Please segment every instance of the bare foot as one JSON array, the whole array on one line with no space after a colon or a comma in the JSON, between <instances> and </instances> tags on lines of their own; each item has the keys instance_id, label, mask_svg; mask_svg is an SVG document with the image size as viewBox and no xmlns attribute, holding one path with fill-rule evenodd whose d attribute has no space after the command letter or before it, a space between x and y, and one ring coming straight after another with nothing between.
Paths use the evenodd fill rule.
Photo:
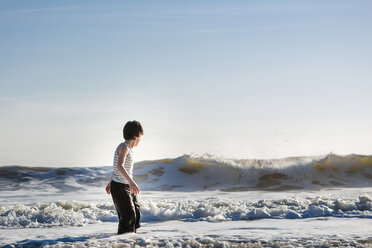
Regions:
<instances>
[{"instance_id":1,"label":"bare foot","mask_svg":"<svg viewBox=\"0 0 372 248\"><path fill-rule=\"evenodd\" d=\"M135 228L134 233L136 233L136 229Z\"/></svg>"}]
</instances>

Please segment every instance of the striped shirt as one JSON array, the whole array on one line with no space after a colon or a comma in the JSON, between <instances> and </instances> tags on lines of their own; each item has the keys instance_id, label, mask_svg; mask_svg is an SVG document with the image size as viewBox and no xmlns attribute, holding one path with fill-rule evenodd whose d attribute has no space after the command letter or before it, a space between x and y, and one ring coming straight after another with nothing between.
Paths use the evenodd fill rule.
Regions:
<instances>
[{"instance_id":1,"label":"striped shirt","mask_svg":"<svg viewBox=\"0 0 372 248\"><path fill-rule=\"evenodd\" d=\"M119 144L115 151L113 165L113 176L112 180L116 182L119 182L125 184L129 184L129 183L120 172L117 165L118 163L119 156L118 152L119 148L120 145L125 144L128 148L129 152L126 157L124 163L124 167L131 179L132 177L133 179L132 173L134 161L133 158L133 152L129 145L125 142L123 142Z\"/></svg>"}]
</instances>

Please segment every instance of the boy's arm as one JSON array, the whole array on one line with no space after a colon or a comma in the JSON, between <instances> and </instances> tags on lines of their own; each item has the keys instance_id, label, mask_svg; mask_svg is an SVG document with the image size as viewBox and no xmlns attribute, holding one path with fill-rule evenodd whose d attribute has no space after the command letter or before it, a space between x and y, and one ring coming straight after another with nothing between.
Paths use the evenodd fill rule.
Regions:
<instances>
[{"instance_id":1,"label":"boy's arm","mask_svg":"<svg viewBox=\"0 0 372 248\"><path fill-rule=\"evenodd\" d=\"M119 171L123 176L129 183L130 188L130 192L136 195L140 191L138 186L134 181L128 174L126 170L123 165L123 163L129 152L128 148L124 145L123 146L119 148L119 157L117 166Z\"/></svg>"},{"instance_id":2,"label":"boy's arm","mask_svg":"<svg viewBox=\"0 0 372 248\"><path fill-rule=\"evenodd\" d=\"M106 187L106 191L108 195L109 194L111 193L110 186L113 176L113 172L112 171L112 175L110 180Z\"/></svg>"}]
</instances>

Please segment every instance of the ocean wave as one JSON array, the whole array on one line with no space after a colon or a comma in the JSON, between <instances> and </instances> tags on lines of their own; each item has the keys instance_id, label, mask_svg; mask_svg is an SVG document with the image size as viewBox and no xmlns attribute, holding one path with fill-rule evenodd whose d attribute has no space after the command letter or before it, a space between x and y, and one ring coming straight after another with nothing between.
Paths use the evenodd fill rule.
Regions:
<instances>
[{"instance_id":1,"label":"ocean wave","mask_svg":"<svg viewBox=\"0 0 372 248\"><path fill-rule=\"evenodd\" d=\"M304 157L292 157L280 159L270 159L264 160L250 159L230 160L218 158L211 156L194 156L186 155L173 159L154 161L148 161L136 164L136 179L144 189L159 190L177 190L181 191L204 190L211 190L234 191L257 190L282 191L287 190L315 189L338 187L370 187L372 183L372 156L358 155L353 154L345 156L341 156L333 154L329 154L324 156Z\"/></svg>"},{"instance_id":2,"label":"ocean wave","mask_svg":"<svg viewBox=\"0 0 372 248\"><path fill-rule=\"evenodd\" d=\"M101 187L103 183L108 181L111 175L111 171L112 167L108 166L94 167L39 167L17 166L2 166L0 169L0 191L30 190L37 191L43 191L51 187L62 193L73 191L82 190L88 186L95 187Z\"/></svg>"},{"instance_id":3,"label":"ocean wave","mask_svg":"<svg viewBox=\"0 0 372 248\"><path fill-rule=\"evenodd\" d=\"M141 222L164 221L176 220L185 221L203 221L214 222L229 221L262 219L266 218L283 219L298 219L318 217L361 218L372 218L372 198L369 194L364 194L355 199L318 197L274 199L269 200L263 199L255 201L235 200L220 199L216 197L211 197L201 200L190 200L182 201L178 200L144 201L139 201L141 208ZM47 203L21 204L11 205L0 207L0 229L9 228L33 228L59 226L82 226L99 222L117 222L117 215L113 203L109 202L105 203L97 202L84 202L72 200L73 201L60 201Z\"/></svg>"},{"instance_id":4,"label":"ocean wave","mask_svg":"<svg viewBox=\"0 0 372 248\"><path fill-rule=\"evenodd\" d=\"M142 190L187 191L210 190L235 191L256 190L283 191L288 190L315 189L338 187L370 187L372 183L372 156L354 154L343 156L332 154L322 156L304 157L292 157L280 159L224 159L209 155L185 155L175 158L139 162L134 165L134 179L139 185ZM0 191L25 190L42 191L51 187L61 193L73 191L84 190L88 187L103 187L109 180L112 170L112 166L91 167L38 167L16 166L1 166L0 171Z\"/></svg>"}]
</instances>

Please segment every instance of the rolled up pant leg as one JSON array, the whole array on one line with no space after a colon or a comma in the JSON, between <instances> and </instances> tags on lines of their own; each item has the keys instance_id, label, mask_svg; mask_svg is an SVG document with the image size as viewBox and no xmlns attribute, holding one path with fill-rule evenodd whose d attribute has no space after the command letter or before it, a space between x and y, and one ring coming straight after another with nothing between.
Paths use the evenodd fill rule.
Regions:
<instances>
[{"instance_id":1,"label":"rolled up pant leg","mask_svg":"<svg viewBox=\"0 0 372 248\"><path fill-rule=\"evenodd\" d=\"M119 219L118 232L117 234L128 232L134 232L135 229L140 227L140 210L139 206L137 202L137 197L133 194L130 193L130 188L128 184L119 183L112 180L111 185L111 193L112 197Z\"/></svg>"}]
</instances>

